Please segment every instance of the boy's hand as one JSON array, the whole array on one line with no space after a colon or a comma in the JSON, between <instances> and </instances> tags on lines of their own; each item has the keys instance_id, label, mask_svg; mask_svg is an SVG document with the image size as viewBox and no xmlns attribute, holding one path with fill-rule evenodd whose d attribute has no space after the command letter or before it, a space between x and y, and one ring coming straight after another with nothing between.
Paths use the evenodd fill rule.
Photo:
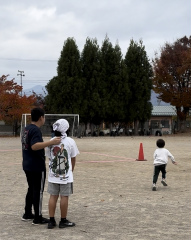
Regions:
<instances>
[{"instance_id":1,"label":"boy's hand","mask_svg":"<svg viewBox=\"0 0 191 240\"><path fill-rule=\"evenodd\" d=\"M173 162L174 165L177 165L177 162Z\"/></svg>"},{"instance_id":2,"label":"boy's hand","mask_svg":"<svg viewBox=\"0 0 191 240\"><path fill-rule=\"evenodd\" d=\"M56 137L51 140L52 145L56 145L60 144L61 140L61 137Z\"/></svg>"}]
</instances>

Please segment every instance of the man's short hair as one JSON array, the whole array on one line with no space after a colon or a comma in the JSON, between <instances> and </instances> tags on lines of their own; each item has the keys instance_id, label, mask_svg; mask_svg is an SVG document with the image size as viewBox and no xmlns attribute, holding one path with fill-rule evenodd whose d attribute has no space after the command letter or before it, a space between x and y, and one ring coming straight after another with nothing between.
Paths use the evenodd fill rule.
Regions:
<instances>
[{"instance_id":1,"label":"man's short hair","mask_svg":"<svg viewBox=\"0 0 191 240\"><path fill-rule=\"evenodd\" d=\"M33 108L31 111L31 120L35 122L37 122L40 118L42 115L44 118L45 113L43 109L41 108Z\"/></svg>"}]
</instances>

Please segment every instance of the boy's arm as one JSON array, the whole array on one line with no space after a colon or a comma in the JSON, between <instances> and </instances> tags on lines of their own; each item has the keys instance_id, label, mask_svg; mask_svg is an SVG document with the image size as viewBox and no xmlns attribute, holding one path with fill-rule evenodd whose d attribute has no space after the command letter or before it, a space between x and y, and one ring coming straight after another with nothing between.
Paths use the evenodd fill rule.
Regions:
<instances>
[{"instance_id":1,"label":"boy's arm","mask_svg":"<svg viewBox=\"0 0 191 240\"><path fill-rule=\"evenodd\" d=\"M174 156L168 151L168 156L171 160L173 164L177 165L177 161L176 163Z\"/></svg>"},{"instance_id":2,"label":"boy's arm","mask_svg":"<svg viewBox=\"0 0 191 240\"><path fill-rule=\"evenodd\" d=\"M72 173L74 170L76 161L76 157L72 157L71 159L72 169Z\"/></svg>"},{"instance_id":3,"label":"boy's arm","mask_svg":"<svg viewBox=\"0 0 191 240\"><path fill-rule=\"evenodd\" d=\"M51 145L57 145L61 142L61 138L60 137L56 137L50 140L51 141L43 142L38 142L32 145L31 147L33 151L36 151L42 149Z\"/></svg>"}]
</instances>

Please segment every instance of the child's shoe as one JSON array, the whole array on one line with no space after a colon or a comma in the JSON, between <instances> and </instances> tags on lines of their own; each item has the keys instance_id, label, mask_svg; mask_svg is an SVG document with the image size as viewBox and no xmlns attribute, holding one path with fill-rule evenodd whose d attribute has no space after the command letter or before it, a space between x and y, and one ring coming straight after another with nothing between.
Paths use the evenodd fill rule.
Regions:
<instances>
[{"instance_id":1,"label":"child's shoe","mask_svg":"<svg viewBox=\"0 0 191 240\"><path fill-rule=\"evenodd\" d=\"M152 191L156 191L156 184L153 184Z\"/></svg>"},{"instance_id":2,"label":"child's shoe","mask_svg":"<svg viewBox=\"0 0 191 240\"><path fill-rule=\"evenodd\" d=\"M56 222L54 221L49 221L47 229L48 227L48 229L52 229L56 226Z\"/></svg>"},{"instance_id":3,"label":"child's shoe","mask_svg":"<svg viewBox=\"0 0 191 240\"><path fill-rule=\"evenodd\" d=\"M162 182L163 186L167 186L167 184L165 180L166 179L162 179L161 184Z\"/></svg>"},{"instance_id":4,"label":"child's shoe","mask_svg":"<svg viewBox=\"0 0 191 240\"><path fill-rule=\"evenodd\" d=\"M65 221L60 221L59 226L59 228L74 227L75 225L75 223L71 222L70 221L66 219Z\"/></svg>"}]
</instances>

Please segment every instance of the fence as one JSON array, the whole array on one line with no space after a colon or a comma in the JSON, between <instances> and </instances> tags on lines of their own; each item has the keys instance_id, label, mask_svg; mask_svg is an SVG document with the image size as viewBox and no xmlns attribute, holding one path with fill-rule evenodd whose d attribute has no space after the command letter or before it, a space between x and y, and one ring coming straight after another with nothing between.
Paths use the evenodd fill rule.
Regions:
<instances>
[{"instance_id":1,"label":"fence","mask_svg":"<svg viewBox=\"0 0 191 240\"><path fill-rule=\"evenodd\" d=\"M13 130L13 126L11 125L0 125L0 136L14 136Z\"/></svg>"}]
</instances>

